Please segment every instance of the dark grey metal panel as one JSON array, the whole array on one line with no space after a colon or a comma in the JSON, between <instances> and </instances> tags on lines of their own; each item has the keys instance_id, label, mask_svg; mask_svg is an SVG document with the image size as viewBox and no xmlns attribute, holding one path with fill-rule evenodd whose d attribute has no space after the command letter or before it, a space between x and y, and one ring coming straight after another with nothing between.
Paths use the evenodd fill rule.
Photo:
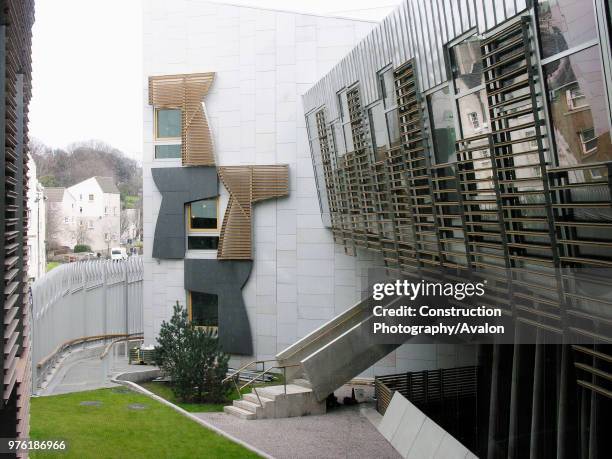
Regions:
<instances>
[{"instance_id":1,"label":"dark grey metal panel","mask_svg":"<svg viewBox=\"0 0 612 459\"><path fill-rule=\"evenodd\" d=\"M234 261L230 260L202 259L185 259L184 284L186 290L217 295L218 299L219 319L219 338L224 352L240 355L253 355L251 332L248 317L242 295L242 289L249 277L253 262L249 260Z\"/></svg>"},{"instance_id":2,"label":"dark grey metal panel","mask_svg":"<svg viewBox=\"0 0 612 459\"><path fill-rule=\"evenodd\" d=\"M153 180L157 188L162 195L162 200L155 229L152 257L161 259L184 259L186 248L186 239L184 207L186 203L217 196L218 192L218 179L215 167L177 167L175 168L155 168L151 169Z\"/></svg>"}]
</instances>

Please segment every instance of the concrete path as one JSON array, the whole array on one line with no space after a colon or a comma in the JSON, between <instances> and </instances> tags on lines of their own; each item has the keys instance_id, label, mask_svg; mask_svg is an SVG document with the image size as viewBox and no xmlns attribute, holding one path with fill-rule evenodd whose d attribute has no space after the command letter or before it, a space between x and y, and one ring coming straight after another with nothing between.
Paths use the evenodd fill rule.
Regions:
<instances>
[{"instance_id":1,"label":"concrete path","mask_svg":"<svg viewBox=\"0 0 612 459\"><path fill-rule=\"evenodd\" d=\"M226 432L277 458L352 458L397 458L401 457L379 432L365 415L364 405L348 407L339 407L323 415L276 419L245 420L223 413L194 413L194 414Z\"/></svg>"},{"instance_id":2,"label":"concrete path","mask_svg":"<svg viewBox=\"0 0 612 459\"><path fill-rule=\"evenodd\" d=\"M139 365L130 365L126 357L112 351L103 359L98 358L104 348L101 347L94 357L90 355L85 358L82 358L60 365L51 379L43 390L39 392L39 395L54 395L73 392L91 390L102 388L113 387L118 386L110 381L112 378L121 373L128 371L136 371L146 368Z\"/></svg>"}]
</instances>

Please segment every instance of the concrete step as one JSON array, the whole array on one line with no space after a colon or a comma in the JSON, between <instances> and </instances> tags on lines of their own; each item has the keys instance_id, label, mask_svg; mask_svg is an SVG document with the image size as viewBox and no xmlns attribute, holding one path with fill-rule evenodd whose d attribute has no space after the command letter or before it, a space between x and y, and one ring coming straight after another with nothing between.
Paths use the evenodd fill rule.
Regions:
<instances>
[{"instance_id":1,"label":"concrete step","mask_svg":"<svg viewBox=\"0 0 612 459\"><path fill-rule=\"evenodd\" d=\"M234 406L250 412L256 414L257 412L257 408L261 408L257 402L254 402L246 400L235 400L233 403Z\"/></svg>"},{"instance_id":2,"label":"concrete step","mask_svg":"<svg viewBox=\"0 0 612 459\"><path fill-rule=\"evenodd\" d=\"M301 378L297 378L299 379L295 379L290 383L309 389L313 388L312 387L311 383L307 379Z\"/></svg>"},{"instance_id":3,"label":"concrete step","mask_svg":"<svg viewBox=\"0 0 612 459\"><path fill-rule=\"evenodd\" d=\"M259 400L255 394L253 393L243 394L243 400L250 402L256 405L259 405ZM266 402L271 402L274 400L273 399L265 397L260 394L261 403L266 405Z\"/></svg>"},{"instance_id":4,"label":"concrete step","mask_svg":"<svg viewBox=\"0 0 612 459\"><path fill-rule=\"evenodd\" d=\"M230 405L224 407L224 412L225 412L241 419L248 420L253 420L257 418L256 414L254 413L238 407L236 406Z\"/></svg>"},{"instance_id":5,"label":"concrete step","mask_svg":"<svg viewBox=\"0 0 612 459\"><path fill-rule=\"evenodd\" d=\"M312 391L311 389L295 384L287 384L286 386L282 385L272 386L268 386L257 388L259 395L264 397L269 398L274 400L277 396L288 396L296 394L302 394L307 393Z\"/></svg>"}]
</instances>

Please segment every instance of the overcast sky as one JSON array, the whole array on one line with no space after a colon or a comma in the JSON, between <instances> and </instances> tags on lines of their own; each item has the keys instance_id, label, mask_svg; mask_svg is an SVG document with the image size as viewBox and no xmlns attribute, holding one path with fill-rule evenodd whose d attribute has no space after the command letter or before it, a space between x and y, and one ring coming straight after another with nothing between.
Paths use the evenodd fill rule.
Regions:
<instances>
[{"instance_id":1,"label":"overcast sky","mask_svg":"<svg viewBox=\"0 0 612 459\"><path fill-rule=\"evenodd\" d=\"M63 147L75 141L98 139L113 145L135 159L140 159L142 152L142 97L141 2L145 0L36 0L36 19L33 30L33 95L30 108L30 135L53 147ZM233 0L228 3L319 14L337 15L379 20L403 0Z\"/></svg>"}]
</instances>

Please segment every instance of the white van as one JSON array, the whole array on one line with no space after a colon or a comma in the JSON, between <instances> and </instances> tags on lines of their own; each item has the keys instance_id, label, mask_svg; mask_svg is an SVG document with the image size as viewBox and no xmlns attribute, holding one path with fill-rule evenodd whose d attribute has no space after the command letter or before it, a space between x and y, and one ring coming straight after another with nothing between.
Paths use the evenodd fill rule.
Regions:
<instances>
[{"instance_id":1,"label":"white van","mask_svg":"<svg viewBox=\"0 0 612 459\"><path fill-rule=\"evenodd\" d=\"M121 247L116 247L111 249L111 260L126 260L128 257L127 253L125 248Z\"/></svg>"}]
</instances>

